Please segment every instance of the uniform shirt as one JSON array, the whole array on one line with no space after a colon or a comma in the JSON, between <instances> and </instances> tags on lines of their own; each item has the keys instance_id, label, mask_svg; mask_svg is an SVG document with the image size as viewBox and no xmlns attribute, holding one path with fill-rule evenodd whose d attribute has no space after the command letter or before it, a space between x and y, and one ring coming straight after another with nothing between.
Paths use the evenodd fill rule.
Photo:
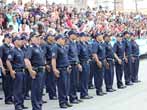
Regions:
<instances>
[{"instance_id":1,"label":"uniform shirt","mask_svg":"<svg viewBox=\"0 0 147 110\"><path fill-rule=\"evenodd\" d=\"M31 62L32 66L35 67L44 66L45 65L45 61L43 49L42 50L41 46L37 45L33 45L35 44L31 45L28 49L26 53L25 58L28 58Z\"/></svg>"},{"instance_id":2,"label":"uniform shirt","mask_svg":"<svg viewBox=\"0 0 147 110\"><path fill-rule=\"evenodd\" d=\"M93 54L97 54L98 58L100 59L98 60L104 60L106 56L105 55L105 48L104 43L95 41L93 44L92 49L93 47Z\"/></svg>"},{"instance_id":3,"label":"uniform shirt","mask_svg":"<svg viewBox=\"0 0 147 110\"><path fill-rule=\"evenodd\" d=\"M124 51L125 53L124 48L122 42L117 42L114 44L113 51L114 49L114 53L116 53L119 58L123 59L124 57Z\"/></svg>"},{"instance_id":4,"label":"uniform shirt","mask_svg":"<svg viewBox=\"0 0 147 110\"><path fill-rule=\"evenodd\" d=\"M78 53L77 43L73 41L69 41L68 46L68 56L70 64L73 64L79 62Z\"/></svg>"},{"instance_id":5,"label":"uniform shirt","mask_svg":"<svg viewBox=\"0 0 147 110\"><path fill-rule=\"evenodd\" d=\"M91 41L87 41L89 42L86 42L88 46L89 57L92 58L92 46L93 42Z\"/></svg>"},{"instance_id":6,"label":"uniform shirt","mask_svg":"<svg viewBox=\"0 0 147 110\"><path fill-rule=\"evenodd\" d=\"M131 43L132 53L130 53L134 56L139 56L139 45L136 43L137 42L132 40L130 43Z\"/></svg>"},{"instance_id":7,"label":"uniform shirt","mask_svg":"<svg viewBox=\"0 0 147 110\"><path fill-rule=\"evenodd\" d=\"M24 53L25 56L29 47L29 45L26 45L21 48Z\"/></svg>"},{"instance_id":8,"label":"uniform shirt","mask_svg":"<svg viewBox=\"0 0 147 110\"><path fill-rule=\"evenodd\" d=\"M125 39L124 38L123 42L125 53L125 54L128 58L131 54L131 50L132 52L131 48L131 44L129 40Z\"/></svg>"},{"instance_id":9,"label":"uniform shirt","mask_svg":"<svg viewBox=\"0 0 147 110\"><path fill-rule=\"evenodd\" d=\"M89 59L89 52L88 48L89 48L87 44L85 43L87 42L79 42L78 45L78 50L79 60L82 61L88 61Z\"/></svg>"},{"instance_id":10,"label":"uniform shirt","mask_svg":"<svg viewBox=\"0 0 147 110\"><path fill-rule=\"evenodd\" d=\"M112 58L113 60L114 56L114 53L113 48L110 42L106 42L104 43L105 45L105 52L106 58Z\"/></svg>"},{"instance_id":11,"label":"uniform shirt","mask_svg":"<svg viewBox=\"0 0 147 110\"><path fill-rule=\"evenodd\" d=\"M24 51L23 53L22 49L14 47L10 52L8 56L8 59L11 63L14 70L15 69L25 68L24 57Z\"/></svg>"},{"instance_id":12,"label":"uniform shirt","mask_svg":"<svg viewBox=\"0 0 147 110\"><path fill-rule=\"evenodd\" d=\"M0 48L0 57L2 60L4 67L6 67L6 61L8 57L9 53L11 49L10 45L4 43Z\"/></svg>"},{"instance_id":13,"label":"uniform shirt","mask_svg":"<svg viewBox=\"0 0 147 110\"><path fill-rule=\"evenodd\" d=\"M51 64L52 55L52 51L55 45L54 43L48 43L46 47L46 52L45 56L46 58L47 64Z\"/></svg>"},{"instance_id":14,"label":"uniform shirt","mask_svg":"<svg viewBox=\"0 0 147 110\"><path fill-rule=\"evenodd\" d=\"M68 67L70 63L69 62L68 55L68 51L66 47L67 46L62 46L58 44L55 46L54 47L52 53L52 58L55 58L56 60L56 66L57 68L61 68Z\"/></svg>"}]
</instances>

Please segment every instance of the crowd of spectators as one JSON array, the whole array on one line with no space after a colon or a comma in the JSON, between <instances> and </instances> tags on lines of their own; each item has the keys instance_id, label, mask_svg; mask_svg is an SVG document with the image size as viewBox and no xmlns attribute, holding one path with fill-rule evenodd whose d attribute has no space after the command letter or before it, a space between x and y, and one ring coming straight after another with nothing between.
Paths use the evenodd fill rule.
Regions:
<instances>
[{"instance_id":1,"label":"crowd of spectators","mask_svg":"<svg viewBox=\"0 0 147 110\"><path fill-rule=\"evenodd\" d=\"M43 25L42 33L44 34L49 33L53 34L64 33L68 30L72 29L77 31L78 32L86 32L92 35L93 35L97 32L110 32L115 35L117 33L118 33L122 32L126 30L132 32L139 37L146 37L147 31L147 16L140 13L124 13L120 12L114 13L116 12L95 8L87 8L83 9L83 8L79 9L72 7L67 7L66 5L58 4L45 5L29 3L22 5L22 1L17 4L13 2L13 3L6 5L1 6L0 11L0 34L2 35L5 33L10 33L14 36L19 35L23 33L27 34L29 39L29 34L38 30L37 27L38 23Z\"/></svg>"}]
</instances>

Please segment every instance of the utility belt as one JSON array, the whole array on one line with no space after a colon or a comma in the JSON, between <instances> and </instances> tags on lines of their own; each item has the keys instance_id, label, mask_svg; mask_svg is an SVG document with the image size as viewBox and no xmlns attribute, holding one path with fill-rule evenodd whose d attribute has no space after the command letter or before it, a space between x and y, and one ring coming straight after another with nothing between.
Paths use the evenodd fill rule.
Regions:
<instances>
[{"instance_id":1,"label":"utility belt","mask_svg":"<svg viewBox=\"0 0 147 110\"><path fill-rule=\"evenodd\" d=\"M90 60L81 60L80 63L83 64L89 64Z\"/></svg>"},{"instance_id":2,"label":"utility belt","mask_svg":"<svg viewBox=\"0 0 147 110\"><path fill-rule=\"evenodd\" d=\"M120 56L118 56L119 59L124 60L124 57Z\"/></svg>"},{"instance_id":3,"label":"utility belt","mask_svg":"<svg viewBox=\"0 0 147 110\"><path fill-rule=\"evenodd\" d=\"M132 57L134 57L138 58L140 56L138 55L132 55Z\"/></svg>"},{"instance_id":4,"label":"utility belt","mask_svg":"<svg viewBox=\"0 0 147 110\"><path fill-rule=\"evenodd\" d=\"M80 62L72 61L69 63L73 66L78 65L76 64L80 64L78 63Z\"/></svg>"},{"instance_id":5,"label":"utility belt","mask_svg":"<svg viewBox=\"0 0 147 110\"><path fill-rule=\"evenodd\" d=\"M114 58L106 58L107 61L111 61L114 62Z\"/></svg>"},{"instance_id":6,"label":"utility belt","mask_svg":"<svg viewBox=\"0 0 147 110\"><path fill-rule=\"evenodd\" d=\"M25 72L25 68L17 68L13 70L16 72Z\"/></svg>"},{"instance_id":7,"label":"utility belt","mask_svg":"<svg viewBox=\"0 0 147 110\"><path fill-rule=\"evenodd\" d=\"M33 70L37 72L45 72L45 66L41 66L37 67L33 67Z\"/></svg>"},{"instance_id":8,"label":"utility belt","mask_svg":"<svg viewBox=\"0 0 147 110\"><path fill-rule=\"evenodd\" d=\"M106 58L99 58L99 60L103 62L105 59Z\"/></svg>"},{"instance_id":9,"label":"utility belt","mask_svg":"<svg viewBox=\"0 0 147 110\"><path fill-rule=\"evenodd\" d=\"M69 66L64 66L66 67L57 67L60 71L64 71L71 70L73 68Z\"/></svg>"},{"instance_id":10,"label":"utility belt","mask_svg":"<svg viewBox=\"0 0 147 110\"><path fill-rule=\"evenodd\" d=\"M124 57L128 58L131 58L133 56L131 55L128 55Z\"/></svg>"}]
</instances>

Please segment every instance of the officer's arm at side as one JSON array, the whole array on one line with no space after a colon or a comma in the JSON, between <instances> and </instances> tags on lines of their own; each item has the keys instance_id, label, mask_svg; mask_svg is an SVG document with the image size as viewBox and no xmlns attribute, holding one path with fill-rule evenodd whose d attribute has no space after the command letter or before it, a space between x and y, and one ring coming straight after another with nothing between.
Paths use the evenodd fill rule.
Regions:
<instances>
[{"instance_id":1,"label":"officer's arm at side","mask_svg":"<svg viewBox=\"0 0 147 110\"><path fill-rule=\"evenodd\" d=\"M12 77L13 78L15 78L15 71L13 69L11 62L13 59L13 55L11 54L12 55L8 55L8 57L6 61L7 66L9 70Z\"/></svg>"},{"instance_id":2,"label":"officer's arm at side","mask_svg":"<svg viewBox=\"0 0 147 110\"><path fill-rule=\"evenodd\" d=\"M25 58L24 62L25 61L26 68L27 68L30 74L32 71L32 67L31 63L29 59Z\"/></svg>"},{"instance_id":3,"label":"officer's arm at side","mask_svg":"<svg viewBox=\"0 0 147 110\"><path fill-rule=\"evenodd\" d=\"M57 56L57 48L54 48L52 52L52 60L51 60L53 71L56 77L58 78L59 77L59 73L60 73L58 69L57 68L56 62Z\"/></svg>"}]
</instances>

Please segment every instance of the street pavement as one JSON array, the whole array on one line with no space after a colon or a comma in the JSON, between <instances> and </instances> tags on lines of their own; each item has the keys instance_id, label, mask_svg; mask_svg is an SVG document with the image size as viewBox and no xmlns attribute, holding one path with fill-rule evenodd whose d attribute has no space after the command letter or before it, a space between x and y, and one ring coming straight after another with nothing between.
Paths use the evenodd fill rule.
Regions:
<instances>
[{"instance_id":1,"label":"street pavement","mask_svg":"<svg viewBox=\"0 0 147 110\"><path fill-rule=\"evenodd\" d=\"M89 94L93 96L94 96L94 98L89 100L84 100L84 102L80 104L76 105L75 105L71 108L65 110L147 110L147 60L143 59L145 60L141 60L140 67L139 75L140 79L142 82L126 88L126 89L121 90L117 90L117 91L113 93L109 93L103 97L97 96L96 97L95 90L89 90ZM48 96L47 95L43 97L43 99L48 101L48 103L43 105L43 110L61 110L58 105L58 101L52 101L48 100ZM14 106L12 105L6 105L5 106L4 101L0 101L0 110L14 110ZM32 110L30 101L25 101L25 106L27 106L30 108L27 110ZM3 97L3 94L1 90L0 92L0 96ZM116 88L116 81L114 87Z\"/></svg>"}]
</instances>

